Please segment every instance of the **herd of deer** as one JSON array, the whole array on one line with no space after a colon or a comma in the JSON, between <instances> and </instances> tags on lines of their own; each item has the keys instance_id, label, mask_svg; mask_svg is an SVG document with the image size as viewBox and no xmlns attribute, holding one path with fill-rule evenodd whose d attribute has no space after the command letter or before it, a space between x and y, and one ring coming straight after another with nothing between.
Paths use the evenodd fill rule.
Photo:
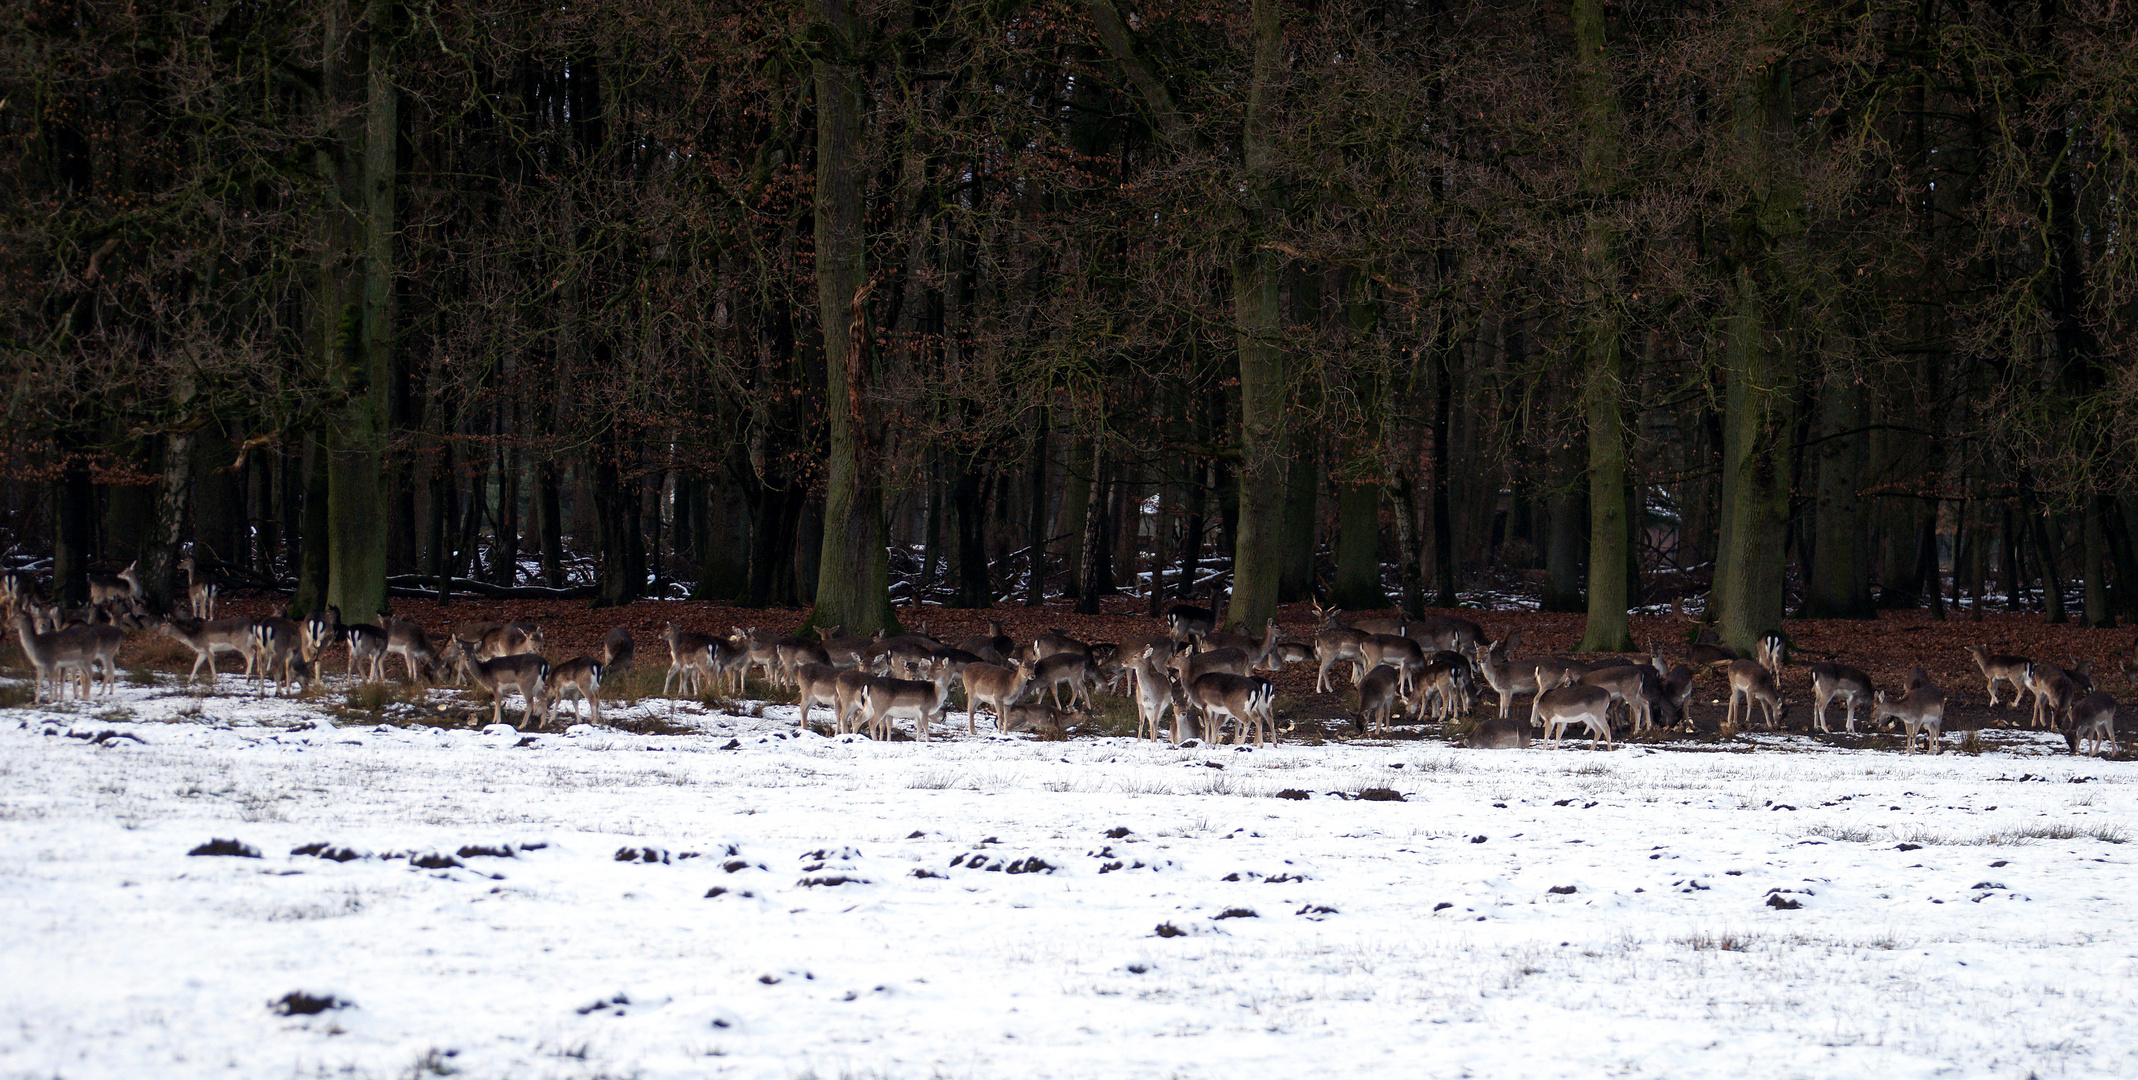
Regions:
<instances>
[{"instance_id":1,"label":"herd of deer","mask_svg":"<svg viewBox=\"0 0 2138 1080\"><path fill-rule=\"evenodd\" d=\"M1632 733L1689 726L1687 710L1699 670L1718 670L1728 686L1727 728L1762 714L1770 731L1787 715L1781 684L1788 644L1777 632L1763 636L1749 660L1705 639L1673 665L1654 646L1647 657L1516 657L1519 629L1492 641L1477 622L1449 616L1347 620L1316 604L1320 625L1311 642L1287 641L1272 618L1259 638L1218 631L1212 609L1180 604L1167 615L1166 633L1130 635L1115 643L1084 643L1053 629L1025 641L1008 638L1000 621L953 646L922 633L845 638L837 628L819 629L819 638L773 637L740 626L724 637L665 627L671 662L661 690L741 692L750 671L795 694L801 727L819 705L831 711L834 730L887 737L894 719L910 720L922 741L950 709L952 683L963 684L970 734L984 705L1000 731L1057 734L1088 714L1095 689L1123 690L1138 708L1138 738L1160 738L1170 713L1173 740L1265 742L1274 735L1272 674L1295 662L1317 663L1316 691L1329 691L1331 669L1350 664L1360 730L1383 735L1398 716L1445 724L1469 715L1483 688L1498 695L1498 716L1474 724L1464 743L1477 748L1528 746L1539 728L1553 747L1577 724L1595 745L1613 743L1615 709ZM346 675L382 682L390 657L401 656L408 680L421 683L449 674L490 691L497 723L506 691L522 695L531 724L549 725L568 695L577 720L582 699L598 724L602 678L630 666L635 642L623 627L608 632L600 654L553 664L542 657L543 631L527 622L461 624L440 649L416 623L388 617L379 624L345 624L332 607L300 620L213 617L218 588L186 558L193 618L147 616L135 568L91 579L91 606L75 613L40 604L24 578L0 577L0 600L37 675L37 701L50 681L62 696L72 676L83 698L115 687L117 654L128 629L152 631L185 644L195 655L189 682L225 651L245 658L247 679L272 678L277 692L320 673L324 652L338 644L347 650ZM2001 683L2033 696L2030 724L2063 732L2072 752L2114 750L2115 699L2093 688L2089 670L1993 653L1980 645L1969 649L1996 708ZM1829 707L1839 699L1850 735L1864 705L1874 726L1898 719L1912 755L1920 735L1932 753L1940 752L1945 696L1918 665L1897 695L1875 690L1868 673L1825 661L1809 669L1816 730L1827 733ZM1509 716L1519 696L1531 698L1527 723Z\"/></svg>"}]
</instances>

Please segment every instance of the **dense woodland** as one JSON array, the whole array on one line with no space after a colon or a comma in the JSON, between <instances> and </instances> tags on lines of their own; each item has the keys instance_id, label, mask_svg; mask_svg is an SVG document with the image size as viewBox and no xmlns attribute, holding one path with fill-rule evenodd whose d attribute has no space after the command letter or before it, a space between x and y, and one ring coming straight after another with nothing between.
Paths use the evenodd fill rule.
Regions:
<instances>
[{"instance_id":1,"label":"dense woodland","mask_svg":"<svg viewBox=\"0 0 2138 1080\"><path fill-rule=\"evenodd\" d=\"M0 363L5 365L0 544L78 603L89 572L139 563L152 605L168 609L186 550L232 585L291 589L290 606L366 620L398 591L578 590L602 605L675 590L746 605L814 606L813 620L861 632L893 622L892 596L969 607L1126 592L1158 609L1221 582L1231 617L1256 627L1275 604L1312 596L1349 609L1443 606L1492 581L1588 616L1584 648L1625 648L1629 607L1691 597L1740 650L1786 615L1870 618L1880 607L2028 607L2101 627L2138 614L2138 269L2127 241L2138 184L2138 14L2129 3L1488 2L941 0L471 2L15 0L0 31Z\"/></svg>"}]
</instances>

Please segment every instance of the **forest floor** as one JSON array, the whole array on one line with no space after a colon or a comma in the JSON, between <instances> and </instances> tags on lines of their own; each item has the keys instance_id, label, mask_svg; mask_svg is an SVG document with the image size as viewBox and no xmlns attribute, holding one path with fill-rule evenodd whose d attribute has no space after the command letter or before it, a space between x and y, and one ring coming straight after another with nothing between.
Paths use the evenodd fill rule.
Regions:
<instances>
[{"instance_id":1,"label":"forest floor","mask_svg":"<svg viewBox=\"0 0 2138 1080\"><path fill-rule=\"evenodd\" d=\"M1429 727L1382 740L1352 737L1345 698L1308 696L1297 667L1283 677L1300 729L1269 748L1169 746L1104 734L1048 743L951 720L927 743L798 732L791 704L630 696L659 685L661 625L791 627L801 615L644 603L619 611L455 603L449 620L405 600L399 610L434 627L498 614L537 617L560 658L630 625L644 658L597 725L523 734L466 691L366 687L330 674L324 689L278 699L225 672L215 688L179 685L164 641L136 639L116 693L83 703L32 705L23 681L0 687L0 1076L695 1077L1294 1077L1308 1073L1519 1077L1743 1075L1920 1077L2138 1074L2138 1044L2117 1035L2138 1002L2138 947L2129 931L2138 763L2069 756L2059 736L1987 724L1968 745L1948 725L1943 756L1901 755L1897 735L1706 734L1590 750L1463 751ZM1920 661L1987 723L1960 641L2106 665L2126 638L2012 619L1944 626L1903 617L1867 624L1790 623L1801 654L1828 648L1887 682ZM1469 612L1497 633L1519 623L1533 652L1572 643L1579 617ZM1008 610L1016 634L1057 626L1099 639L1152 620ZM927 610L929 628L946 637L980 629L982 614Z\"/></svg>"}]
</instances>

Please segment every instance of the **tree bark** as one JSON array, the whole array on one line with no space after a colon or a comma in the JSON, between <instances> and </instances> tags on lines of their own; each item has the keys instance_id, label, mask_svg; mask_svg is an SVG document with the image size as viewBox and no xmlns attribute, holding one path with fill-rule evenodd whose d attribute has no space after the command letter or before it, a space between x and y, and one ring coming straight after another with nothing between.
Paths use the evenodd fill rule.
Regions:
<instances>
[{"instance_id":1,"label":"tree bark","mask_svg":"<svg viewBox=\"0 0 2138 1080\"><path fill-rule=\"evenodd\" d=\"M1732 294L1724 320L1725 413L1723 422L1721 523L1712 600L1719 633L1724 643L1748 656L1762 634L1779 628L1783 614L1784 536L1788 515L1787 490L1796 375L1791 313L1803 230L1801 186L1794 172L1792 91L1785 57L1751 68L1733 104L1734 142L1744 200L1733 216L1729 265ZM1769 32L1780 37L1788 30L1786 14Z\"/></svg>"},{"instance_id":2,"label":"tree bark","mask_svg":"<svg viewBox=\"0 0 2138 1080\"><path fill-rule=\"evenodd\" d=\"M1329 598L1332 606L1348 610L1373 610L1386 606L1387 600L1382 581L1380 559L1380 485L1370 481L1340 482L1338 501L1338 545L1335 576Z\"/></svg>"},{"instance_id":3,"label":"tree bark","mask_svg":"<svg viewBox=\"0 0 2138 1080\"><path fill-rule=\"evenodd\" d=\"M1627 439L1623 409L1623 369L1615 228L1607 206L1618 164L1617 121L1618 107L1606 44L1603 0L1572 0L1572 20L1576 45L1575 85L1582 144L1581 191L1589 205L1582 263L1585 367L1584 402L1587 423L1590 530L1586 628L1577 651L1633 651L1628 612L1631 534L1627 511Z\"/></svg>"},{"instance_id":4,"label":"tree bark","mask_svg":"<svg viewBox=\"0 0 2138 1080\"><path fill-rule=\"evenodd\" d=\"M1860 431L1864 421L1866 388L1829 379L1820 396L1818 430L1822 439L1815 449L1818 466L1813 514L1813 540L1802 615L1807 618L1876 619L1877 609L1870 585L1869 545L1860 495L1867 440Z\"/></svg>"},{"instance_id":5,"label":"tree bark","mask_svg":"<svg viewBox=\"0 0 2138 1080\"><path fill-rule=\"evenodd\" d=\"M958 562L958 582L951 606L961 608L986 608L992 606L994 596L986 547L985 494L985 476L975 464L969 463L959 471L953 496L956 518Z\"/></svg>"},{"instance_id":6,"label":"tree bark","mask_svg":"<svg viewBox=\"0 0 2138 1080\"><path fill-rule=\"evenodd\" d=\"M817 116L816 179L814 224L818 311L825 353L830 451L826 472L823 534L813 609L806 626L842 626L848 635L899 632L890 600L879 455L880 426L872 411L872 353L867 308L861 132L863 102L856 62L860 27L850 0L819 0L819 14L825 34L822 49L813 62Z\"/></svg>"}]
</instances>

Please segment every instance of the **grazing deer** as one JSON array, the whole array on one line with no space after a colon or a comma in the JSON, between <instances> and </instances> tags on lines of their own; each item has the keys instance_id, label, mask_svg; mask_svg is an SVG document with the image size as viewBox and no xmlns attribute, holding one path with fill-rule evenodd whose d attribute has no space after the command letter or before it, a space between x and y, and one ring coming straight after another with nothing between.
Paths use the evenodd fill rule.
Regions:
<instances>
[{"instance_id":1,"label":"grazing deer","mask_svg":"<svg viewBox=\"0 0 2138 1080\"><path fill-rule=\"evenodd\" d=\"M507 656L539 653L545 644L545 635L539 626L530 622L513 621L487 630L476 639L464 641L463 649L471 653L476 660L487 660Z\"/></svg>"},{"instance_id":2,"label":"grazing deer","mask_svg":"<svg viewBox=\"0 0 2138 1080\"><path fill-rule=\"evenodd\" d=\"M862 667L867 664L877 638L871 637L844 637L839 634L844 627L817 627L822 647L830 664L841 669Z\"/></svg>"},{"instance_id":3,"label":"grazing deer","mask_svg":"<svg viewBox=\"0 0 2138 1080\"><path fill-rule=\"evenodd\" d=\"M1313 662L1316 658L1316 653L1312 644L1303 642L1289 641L1280 641L1264 658L1258 670L1273 672L1282 672L1287 664L1294 663Z\"/></svg>"},{"instance_id":4,"label":"grazing deer","mask_svg":"<svg viewBox=\"0 0 2138 1080\"><path fill-rule=\"evenodd\" d=\"M797 691L798 716L797 728L805 728L813 706L821 704L833 711L835 731L841 717L837 681L842 671L826 663L805 661L793 667L790 678Z\"/></svg>"},{"instance_id":5,"label":"grazing deer","mask_svg":"<svg viewBox=\"0 0 2138 1080\"><path fill-rule=\"evenodd\" d=\"M1499 696L1500 719L1508 719L1513 698L1522 694L1535 695L1538 690L1535 665L1519 665L1510 660L1505 650L1509 647L1509 639L1478 646L1475 656L1476 670L1483 675L1487 683Z\"/></svg>"},{"instance_id":6,"label":"grazing deer","mask_svg":"<svg viewBox=\"0 0 2138 1080\"><path fill-rule=\"evenodd\" d=\"M95 574L88 575L89 598L91 604L98 605L122 599L136 599L143 596L143 587L137 573L137 561L131 563L117 575Z\"/></svg>"},{"instance_id":7,"label":"grazing deer","mask_svg":"<svg viewBox=\"0 0 2138 1080\"><path fill-rule=\"evenodd\" d=\"M387 656L387 633L383 627L370 624L351 624L342 627L342 637L349 655L344 677L351 677L359 662L366 667L366 682L380 682L385 680L385 663Z\"/></svg>"},{"instance_id":8,"label":"grazing deer","mask_svg":"<svg viewBox=\"0 0 2138 1080\"><path fill-rule=\"evenodd\" d=\"M1926 733L1931 754L1939 754L1942 749L1940 741L1945 698L1943 693L1933 686L1924 686L1911 691L1897 700L1889 699L1883 690L1874 696L1874 721L1882 726L1885 719L1892 716L1903 723L1907 738L1906 753L1915 754L1915 739L1919 732Z\"/></svg>"},{"instance_id":9,"label":"grazing deer","mask_svg":"<svg viewBox=\"0 0 2138 1080\"><path fill-rule=\"evenodd\" d=\"M1035 663L1056 655L1071 654L1089 656L1091 648L1088 644L1068 636L1056 629L1051 629L1034 638L1031 655Z\"/></svg>"},{"instance_id":10,"label":"grazing deer","mask_svg":"<svg viewBox=\"0 0 2138 1080\"><path fill-rule=\"evenodd\" d=\"M1650 726L1664 729L1677 728L1684 720L1685 702L1690 693L1692 678L1691 669L1684 665L1677 665L1670 676L1659 676L1651 667L1641 666L1641 696L1646 709ZM1679 670L1685 674L1682 688L1673 679Z\"/></svg>"},{"instance_id":11,"label":"grazing deer","mask_svg":"<svg viewBox=\"0 0 2138 1080\"><path fill-rule=\"evenodd\" d=\"M2033 694L2032 727L2061 729L2077 696L2077 686L2066 671L2054 664L2029 661L2022 670L2020 684Z\"/></svg>"},{"instance_id":12,"label":"grazing deer","mask_svg":"<svg viewBox=\"0 0 2138 1080\"><path fill-rule=\"evenodd\" d=\"M1584 661L1567 657L1543 657L1524 662L1523 666L1533 668L1535 685L1541 688L1548 689L1563 684L1577 684L1591 669L1591 665Z\"/></svg>"},{"instance_id":13,"label":"grazing deer","mask_svg":"<svg viewBox=\"0 0 2138 1080\"><path fill-rule=\"evenodd\" d=\"M493 699L493 723L502 723L502 698L508 687L521 694L524 700L526 724L541 728L546 711L545 696L552 666L538 654L518 653L485 660L472 657L463 647L460 651L460 665L467 676L479 687L489 692Z\"/></svg>"},{"instance_id":14,"label":"grazing deer","mask_svg":"<svg viewBox=\"0 0 2138 1080\"><path fill-rule=\"evenodd\" d=\"M1273 706L1274 686L1268 680L1225 672L1213 672L1197 678L1187 686L1187 700L1203 714L1205 739L1207 743L1218 744L1222 725L1221 717L1232 719L1240 725L1238 742L1244 744L1251 732L1257 746L1264 746L1274 734Z\"/></svg>"},{"instance_id":15,"label":"grazing deer","mask_svg":"<svg viewBox=\"0 0 2138 1080\"><path fill-rule=\"evenodd\" d=\"M1218 648L1238 648L1257 657L1258 667L1261 658L1274 649L1281 635L1276 619L1272 616L1266 622L1262 638L1258 640L1244 634L1226 633L1211 633L1198 638L1198 649L1202 651Z\"/></svg>"},{"instance_id":16,"label":"grazing deer","mask_svg":"<svg viewBox=\"0 0 2138 1080\"><path fill-rule=\"evenodd\" d=\"M690 687L688 692L694 695L698 692L700 672L710 676L711 659L707 652L715 640L709 636L683 630L672 620L666 624L663 635L671 654L671 665L665 677L661 693L668 696L670 684L681 674Z\"/></svg>"},{"instance_id":17,"label":"grazing deer","mask_svg":"<svg viewBox=\"0 0 2138 1080\"><path fill-rule=\"evenodd\" d=\"M237 617L206 620L166 618L157 624L154 631L180 642L194 651L195 659L188 676L188 682L197 679L203 664L207 666L211 687L217 682L216 655L221 652L250 655L252 619Z\"/></svg>"},{"instance_id":18,"label":"grazing deer","mask_svg":"<svg viewBox=\"0 0 2138 1080\"><path fill-rule=\"evenodd\" d=\"M1173 743L1182 741L1185 718L1175 700L1173 684L1157 644L1147 644L1140 653L1128 659L1126 665L1134 681L1132 689L1137 704L1139 720L1138 738L1159 739L1164 720L1169 710L1173 716Z\"/></svg>"},{"instance_id":19,"label":"grazing deer","mask_svg":"<svg viewBox=\"0 0 2138 1080\"><path fill-rule=\"evenodd\" d=\"M90 695L89 673L93 662L90 644L80 638L67 636L62 632L40 633L25 607L15 607L13 618L19 644L35 671L36 685L33 701L44 701L44 686L48 680L54 685L54 701L65 697L67 671L73 670L80 681L80 698L87 699Z\"/></svg>"},{"instance_id":20,"label":"grazing deer","mask_svg":"<svg viewBox=\"0 0 2138 1080\"><path fill-rule=\"evenodd\" d=\"M1687 661L1696 668L1705 668L1741 659L1735 650L1717 640L1712 629L1703 627L1696 641L1687 648Z\"/></svg>"},{"instance_id":21,"label":"grazing deer","mask_svg":"<svg viewBox=\"0 0 2138 1080\"><path fill-rule=\"evenodd\" d=\"M976 734L977 714L981 704L987 704L993 711L998 731L1002 730L1007 710L1021 700L1033 680L1032 666L1019 658L1009 666L981 662L966 664L959 673L966 693L969 734Z\"/></svg>"},{"instance_id":22,"label":"grazing deer","mask_svg":"<svg viewBox=\"0 0 2138 1080\"><path fill-rule=\"evenodd\" d=\"M932 681L871 677L861 689L859 710L863 715L862 727L876 733L873 738L889 739L894 717L913 720L919 741L930 741L930 721L942 718L948 705L948 672L936 671Z\"/></svg>"},{"instance_id":23,"label":"grazing deer","mask_svg":"<svg viewBox=\"0 0 2138 1080\"><path fill-rule=\"evenodd\" d=\"M574 723L581 722L580 700L586 701L590 709L592 721L596 724L602 723L600 687L605 665L591 657L580 656L552 666L546 679L544 692L547 699L544 728L553 724L565 691L570 690L574 695Z\"/></svg>"},{"instance_id":24,"label":"grazing deer","mask_svg":"<svg viewBox=\"0 0 2138 1080\"><path fill-rule=\"evenodd\" d=\"M404 659L408 680L412 683L421 684L425 673L435 676L442 661L423 628L414 622L388 616L382 625L386 633L385 656L399 655ZM380 670L383 675L383 662Z\"/></svg>"},{"instance_id":25,"label":"grazing deer","mask_svg":"<svg viewBox=\"0 0 2138 1080\"><path fill-rule=\"evenodd\" d=\"M1732 660L1725 666L1730 694L1726 723L1735 729L1738 703L1744 701L1745 720L1748 726L1753 717L1755 704L1765 707L1768 730L1775 730L1786 713L1786 705L1782 700L1774 674L1756 661Z\"/></svg>"},{"instance_id":26,"label":"grazing deer","mask_svg":"<svg viewBox=\"0 0 2138 1080\"><path fill-rule=\"evenodd\" d=\"M1369 635L1359 630L1347 627L1325 627L1315 635L1315 651L1319 664L1316 687L1317 692L1328 691L1327 674L1336 663L1348 661L1354 665L1353 681L1356 686L1363 676L1366 665L1362 653L1362 647Z\"/></svg>"},{"instance_id":27,"label":"grazing deer","mask_svg":"<svg viewBox=\"0 0 2138 1080\"><path fill-rule=\"evenodd\" d=\"M1930 675L1922 665L1918 664L1911 668L1906 680L1904 692L1911 691L1924 687L1933 685Z\"/></svg>"},{"instance_id":28,"label":"grazing deer","mask_svg":"<svg viewBox=\"0 0 2138 1080\"><path fill-rule=\"evenodd\" d=\"M1178 681L1185 689L1203 675L1222 672L1244 677L1252 670L1252 660L1245 652L1235 649L1226 649L1203 653L1176 652L1169 666Z\"/></svg>"},{"instance_id":29,"label":"grazing deer","mask_svg":"<svg viewBox=\"0 0 2138 1080\"><path fill-rule=\"evenodd\" d=\"M1533 699L1530 726L1546 728L1548 743L1555 749L1560 746L1565 728L1574 723L1582 723L1592 735L1591 750L1595 749L1599 735L1607 748L1612 744L1612 733L1608 718L1610 695L1603 687L1563 683L1550 689L1541 690Z\"/></svg>"},{"instance_id":30,"label":"grazing deer","mask_svg":"<svg viewBox=\"0 0 2138 1080\"><path fill-rule=\"evenodd\" d=\"M1872 699L1873 688L1870 676L1859 669L1835 663L1818 663L1811 667L1811 684L1817 710L1815 728L1822 733L1831 733L1826 718L1828 705L1836 697L1843 697L1846 707L1846 731L1853 736L1858 702L1869 704Z\"/></svg>"},{"instance_id":31,"label":"grazing deer","mask_svg":"<svg viewBox=\"0 0 2138 1080\"><path fill-rule=\"evenodd\" d=\"M282 694L289 683L305 681L314 672L313 664L304 658L304 628L293 621L283 618L270 618L256 621L251 625L250 652L248 660L248 678L251 678L256 662L261 668L264 676L273 680L276 695Z\"/></svg>"},{"instance_id":32,"label":"grazing deer","mask_svg":"<svg viewBox=\"0 0 2138 1080\"><path fill-rule=\"evenodd\" d=\"M2024 670L2029 662L2025 657L1989 653L1986 645L1967 646L1966 651L1970 654L1985 679L1990 707L1998 707L1998 682L2009 682L2013 688L2013 704L2017 704L2023 685Z\"/></svg>"},{"instance_id":33,"label":"grazing deer","mask_svg":"<svg viewBox=\"0 0 2138 1080\"><path fill-rule=\"evenodd\" d=\"M2078 701L2072 708L2071 722L2065 731L2070 752L2077 755L2081 741L2088 744L2087 756L2099 756L2103 742L2107 743L2110 753L2116 752L2113 724L2117 708L2116 700L2108 693L2096 692Z\"/></svg>"},{"instance_id":34,"label":"grazing deer","mask_svg":"<svg viewBox=\"0 0 2138 1080\"><path fill-rule=\"evenodd\" d=\"M1478 722L1464 738L1463 745L1468 748L1480 749L1526 748L1532 744L1531 725L1518 720L1489 718Z\"/></svg>"},{"instance_id":35,"label":"grazing deer","mask_svg":"<svg viewBox=\"0 0 2138 1080\"><path fill-rule=\"evenodd\" d=\"M1045 688L1055 706L1060 707L1059 693L1062 685L1067 683L1071 692L1070 705L1080 705L1087 709L1091 707L1091 690L1100 681L1097 667L1087 654L1064 652L1049 655L1040 660L1032 671L1032 684Z\"/></svg>"},{"instance_id":36,"label":"grazing deer","mask_svg":"<svg viewBox=\"0 0 2138 1080\"><path fill-rule=\"evenodd\" d=\"M1405 704L1402 672L1388 664L1378 664L1363 677L1359 685L1359 710L1355 723L1360 732L1378 736L1386 735L1390 728L1391 714Z\"/></svg>"}]
</instances>

